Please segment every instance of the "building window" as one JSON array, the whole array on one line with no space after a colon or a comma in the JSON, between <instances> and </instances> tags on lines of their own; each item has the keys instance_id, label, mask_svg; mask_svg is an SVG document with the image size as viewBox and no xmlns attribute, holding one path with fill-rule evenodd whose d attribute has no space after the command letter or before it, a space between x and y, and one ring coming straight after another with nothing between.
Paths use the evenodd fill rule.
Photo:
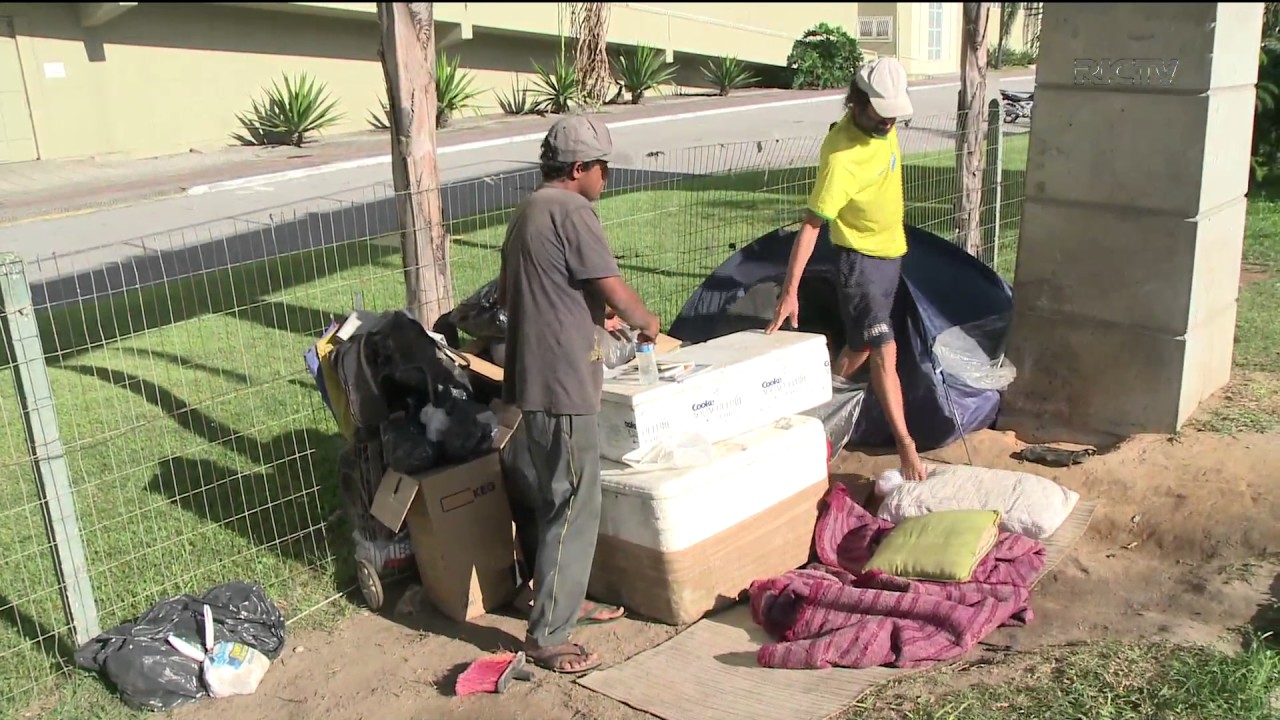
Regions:
<instances>
[{"instance_id":1,"label":"building window","mask_svg":"<svg viewBox=\"0 0 1280 720\"><path fill-rule=\"evenodd\" d=\"M891 41L893 37L893 16L870 16L859 18L858 37L861 40L881 42Z\"/></svg>"},{"instance_id":2,"label":"building window","mask_svg":"<svg viewBox=\"0 0 1280 720\"><path fill-rule=\"evenodd\" d=\"M943 44L943 13L944 3L938 2L930 2L928 6L927 47L927 56L929 60L941 60Z\"/></svg>"}]
</instances>

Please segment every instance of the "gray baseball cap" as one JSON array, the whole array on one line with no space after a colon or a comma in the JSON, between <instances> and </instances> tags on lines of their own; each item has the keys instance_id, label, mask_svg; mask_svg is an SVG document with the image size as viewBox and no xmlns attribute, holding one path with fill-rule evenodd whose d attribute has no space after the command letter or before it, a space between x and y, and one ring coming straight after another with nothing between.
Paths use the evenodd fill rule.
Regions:
<instances>
[{"instance_id":1,"label":"gray baseball cap","mask_svg":"<svg viewBox=\"0 0 1280 720\"><path fill-rule=\"evenodd\" d=\"M617 161L619 157L614 151L610 132L603 121L586 115L576 114L562 117L549 129L544 142L551 150L551 160L559 163L589 162L593 160Z\"/></svg>"}]
</instances>

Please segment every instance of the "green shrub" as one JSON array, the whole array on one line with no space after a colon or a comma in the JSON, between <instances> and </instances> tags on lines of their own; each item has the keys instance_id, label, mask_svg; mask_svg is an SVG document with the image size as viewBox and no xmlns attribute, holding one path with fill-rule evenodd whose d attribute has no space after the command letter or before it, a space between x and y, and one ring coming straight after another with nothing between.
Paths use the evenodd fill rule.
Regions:
<instances>
[{"instance_id":1,"label":"green shrub","mask_svg":"<svg viewBox=\"0 0 1280 720\"><path fill-rule=\"evenodd\" d=\"M510 95L506 95L498 90L494 91L497 98L498 104L503 113L510 115L524 115L532 112L531 103L529 99L529 89L517 76L513 81Z\"/></svg>"},{"instance_id":2,"label":"green shrub","mask_svg":"<svg viewBox=\"0 0 1280 720\"><path fill-rule=\"evenodd\" d=\"M787 60L787 65L792 71L792 89L828 89L848 87L857 69L863 63L863 54L857 40L851 36L841 27L821 23L806 31L794 44Z\"/></svg>"},{"instance_id":3,"label":"green shrub","mask_svg":"<svg viewBox=\"0 0 1280 720\"><path fill-rule=\"evenodd\" d=\"M283 75L283 88L273 80L271 89L264 89L265 97L261 102L254 98L250 112L235 115L245 133L234 133L233 138L244 145L288 145L300 147L314 134L340 121L344 115L336 110L337 101L330 97L325 83L318 84L304 72L293 78Z\"/></svg>"},{"instance_id":4,"label":"green shrub","mask_svg":"<svg viewBox=\"0 0 1280 720\"><path fill-rule=\"evenodd\" d=\"M759 78L753 75L748 67L736 57L722 57L717 60L711 61L703 69L704 77L717 89L720 96L728 96L731 90L737 89L754 82L758 82Z\"/></svg>"},{"instance_id":5,"label":"green shrub","mask_svg":"<svg viewBox=\"0 0 1280 720\"><path fill-rule=\"evenodd\" d=\"M1256 90L1255 119L1252 158L1252 179L1254 185L1273 182L1280 170L1280 41L1268 41L1263 44L1259 60L1259 72Z\"/></svg>"},{"instance_id":6,"label":"green shrub","mask_svg":"<svg viewBox=\"0 0 1280 720\"><path fill-rule=\"evenodd\" d=\"M458 59L449 60L445 54L441 53L438 58L436 66L436 129L445 129L454 114L474 106L472 101L481 93L473 87L474 76L467 72L459 70Z\"/></svg>"},{"instance_id":7,"label":"green shrub","mask_svg":"<svg viewBox=\"0 0 1280 720\"><path fill-rule=\"evenodd\" d=\"M615 68L623 88L630 94L631 104L639 104L648 90L657 90L660 86L671 82L675 75L678 66L672 65L666 66L664 52L655 48L643 45L635 47L631 54L620 54L615 61Z\"/></svg>"},{"instance_id":8,"label":"green shrub","mask_svg":"<svg viewBox=\"0 0 1280 720\"><path fill-rule=\"evenodd\" d=\"M536 77L531 91L535 99L531 107L534 112L563 114L569 112L581 102L582 87L574 66L563 55L558 58L554 67L549 71L534 63Z\"/></svg>"},{"instance_id":9,"label":"green shrub","mask_svg":"<svg viewBox=\"0 0 1280 720\"><path fill-rule=\"evenodd\" d=\"M994 68L1005 67L1027 67L1037 63L1037 55L1031 48L1016 49L1004 48L1003 63L998 62L998 48L994 47L989 49L988 56L988 67Z\"/></svg>"}]
</instances>

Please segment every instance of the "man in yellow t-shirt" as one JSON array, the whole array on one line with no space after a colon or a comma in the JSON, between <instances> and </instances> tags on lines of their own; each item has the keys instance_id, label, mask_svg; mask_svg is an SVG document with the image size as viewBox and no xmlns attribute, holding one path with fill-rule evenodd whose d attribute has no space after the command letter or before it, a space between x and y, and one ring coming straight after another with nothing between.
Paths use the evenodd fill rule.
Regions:
<instances>
[{"instance_id":1,"label":"man in yellow t-shirt","mask_svg":"<svg viewBox=\"0 0 1280 720\"><path fill-rule=\"evenodd\" d=\"M799 328L798 286L823 223L830 224L830 239L836 250L841 314L847 340L833 371L848 379L870 358L872 384L894 433L904 476L909 481L924 480L925 470L906 425L890 314L900 279L902 258L907 251L902 167L896 122L913 114L905 69L896 59L882 58L859 67L845 100L846 115L831 128L822 145L816 182L808 201L805 220L797 234L775 316L766 332L773 333L789 320L792 328Z\"/></svg>"}]
</instances>

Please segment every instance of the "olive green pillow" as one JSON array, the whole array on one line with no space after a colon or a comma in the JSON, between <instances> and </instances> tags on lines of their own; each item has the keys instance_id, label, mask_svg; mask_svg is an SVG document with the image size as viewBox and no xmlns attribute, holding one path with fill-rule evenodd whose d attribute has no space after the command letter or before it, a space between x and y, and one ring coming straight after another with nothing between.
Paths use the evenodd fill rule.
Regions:
<instances>
[{"instance_id":1,"label":"olive green pillow","mask_svg":"<svg viewBox=\"0 0 1280 720\"><path fill-rule=\"evenodd\" d=\"M999 536L1000 512L992 510L951 510L934 512L921 516L905 519L888 533L865 568L907 579L952 582L966 582L970 580L978 564L993 547Z\"/></svg>"}]
</instances>

